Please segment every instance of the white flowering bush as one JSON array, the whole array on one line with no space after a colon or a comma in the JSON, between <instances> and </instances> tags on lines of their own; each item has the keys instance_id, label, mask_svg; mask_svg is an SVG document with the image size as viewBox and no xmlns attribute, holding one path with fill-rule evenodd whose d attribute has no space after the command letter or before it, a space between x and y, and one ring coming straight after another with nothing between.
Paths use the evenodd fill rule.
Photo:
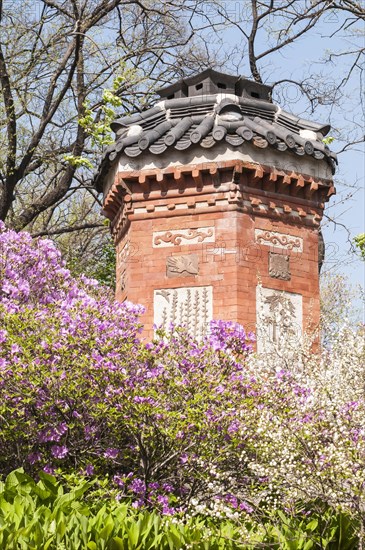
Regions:
<instances>
[{"instance_id":1,"label":"white flowering bush","mask_svg":"<svg viewBox=\"0 0 365 550\"><path fill-rule=\"evenodd\" d=\"M318 499L330 505L350 509L363 516L364 506L365 472L364 467L365 447L365 366L364 327L359 326L356 332L344 326L333 342L330 350L324 349L313 354L310 342L302 343L294 356L291 348L289 363L285 358L285 350L281 350L280 358L273 355L257 357L251 355L247 367L253 372L261 385L270 388L258 418L257 431L261 434L258 454L262 459L251 465L253 470L268 478L273 492L270 497L277 493L288 507L299 501L314 501ZM279 385L282 397L278 399L278 391L272 390Z\"/></svg>"}]
</instances>

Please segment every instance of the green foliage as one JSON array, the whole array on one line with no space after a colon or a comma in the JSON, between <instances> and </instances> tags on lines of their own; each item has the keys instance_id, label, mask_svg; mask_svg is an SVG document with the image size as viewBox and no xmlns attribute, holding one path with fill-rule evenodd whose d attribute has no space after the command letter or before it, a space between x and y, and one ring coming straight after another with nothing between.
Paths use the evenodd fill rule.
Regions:
<instances>
[{"instance_id":1,"label":"green foliage","mask_svg":"<svg viewBox=\"0 0 365 550\"><path fill-rule=\"evenodd\" d=\"M317 548L336 550L349 550L358 548L358 539L355 533L355 523L350 516L340 511L336 511L330 508L323 509L323 513L319 511L315 514L309 512L303 515L298 514L291 516L280 511L275 512L271 517L272 523L265 524L265 528L266 534L259 542L268 544L272 547L277 548L276 544L280 543L279 548L285 550L309 550ZM320 503L313 503L314 508L321 508Z\"/></svg>"},{"instance_id":2,"label":"green foliage","mask_svg":"<svg viewBox=\"0 0 365 550\"><path fill-rule=\"evenodd\" d=\"M335 141L335 138L332 136L328 136L324 138L323 137L322 141L325 145L329 145Z\"/></svg>"},{"instance_id":3,"label":"green foliage","mask_svg":"<svg viewBox=\"0 0 365 550\"><path fill-rule=\"evenodd\" d=\"M114 243L109 238L106 242L102 243L101 250L98 254L98 257L92 262L88 262L86 265L80 262L80 258L73 258L67 262L67 266L75 277L82 274L82 273L88 277L96 280L100 283L110 288L114 291L116 283L116 252Z\"/></svg>"},{"instance_id":4,"label":"green foliage","mask_svg":"<svg viewBox=\"0 0 365 550\"><path fill-rule=\"evenodd\" d=\"M358 235L354 238L354 240L355 244L359 250L361 256L364 261L365 261L365 233L363 233Z\"/></svg>"},{"instance_id":5,"label":"green foliage","mask_svg":"<svg viewBox=\"0 0 365 550\"><path fill-rule=\"evenodd\" d=\"M116 113L115 108L121 107L123 103L122 99L118 95L119 91L127 81L129 86L139 81L136 71L127 67L125 63L120 63L120 73L113 81L112 88L103 90L102 95L101 102L92 108L90 101L86 99L83 103L84 115L78 119L78 124L85 129L87 135L91 137L91 141L92 145L102 147L110 145L114 142L110 125L112 121L116 118ZM80 167L93 168L92 162L88 159L82 156L66 155L63 159L76 168Z\"/></svg>"},{"instance_id":6,"label":"green foliage","mask_svg":"<svg viewBox=\"0 0 365 550\"><path fill-rule=\"evenodd\" d=\"M114 79L112 88L103 90L101 103L97 118L90 106L90 102L86 100L83 104L85 111L84 116L79 119L79 125L84 128L91 139L93 145L106 146L114 142L112 135L112 131L110 127L111 122L116 118L115 108L121 107L123 103L121 98L117 94L124 82L132 83L136 82L136 70L128 69L123 63L120 68L121 73Z\"/></svg>"},{"instance_id":7,"label":"green foliage","mask_svg":"<svg viewBox=\"0 0 365 550\"><path fill-rule=\"evenodd\" d=\"M198 549L233 549L241 547L232 540L226 539L226 534L237 538L239 530L228 524L221 529L212 525L208 531L203 518L196 518L176 523L169 518L163 518L155 512L137 511L128 503L120 503L115 500L102 500L94 501L84 496L93 484L82 479L67 492L55 477L44 473L40 473L40 479L38 484L21 470L12 472L0 486L0 547L4 550L24 549L29 550L41 548L48 549L66 548L76 550L80 549L141 550L155 549L166 550L184 548L189 544Z\"/></svg>"},{"instance_id":8,"label":"green foliage","mask_svg":"<svg viewBox=\"0 0 365 550\"><path fill-rule=\"evenodd\" d=\"M100 283L109 287L115 289L116 279L116 253L115 246L113 242L109 241L103 246L101 256L96 265L90 271L88 275L93 278L100 282Z\"/></svg>"},{"instance_id":9,"label":"green foliage","mask_svg":"<svg viewBox=\"0 0 365 550\"><path fill-rule=\"evenodd\" d=\"M66 155L65 157L64 155L64 160L70 164L72 166L76 168L81 167L85 167L90 169L94 168L90 160L83 157L71 155Z\"/></svg>"},{"instance_id":10,"label":"green foliage","mask_svg":"<svg viewBox=\"0 0 365 550\"><path fill-rule=\"evenodd\" d=\"M278 511L260 523L246 518L245 522L226 520L215 520L201 516L189 517L163 517L154 511L136 510L128 501L120 502L114 499L97 498L98 491L92 492L99 482L95 479L91 482L81 478L68 479L67 486L54 476L40 472L38 483L20 469L10 473L4 482L0 482L0 547L4 550L57 550L62 548L76 550L80 549L99 550L174 550L192 548L199 550L233 550L263 547L279 548L283 550L309 550L317 548L336 550L349 550L357 548L357 539L354 534L355 524L349 515L329 509L320 514L307 516L299 513L293 516Z\"/></svg>"}]
</instances>

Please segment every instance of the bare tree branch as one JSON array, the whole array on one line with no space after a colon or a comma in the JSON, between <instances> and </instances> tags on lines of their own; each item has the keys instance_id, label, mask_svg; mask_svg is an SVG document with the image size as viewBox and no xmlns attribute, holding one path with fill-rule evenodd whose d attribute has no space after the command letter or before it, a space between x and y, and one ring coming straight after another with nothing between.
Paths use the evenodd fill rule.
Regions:
<instances>
[{"instance_id":1,"label":"bare tree branch","mask_svg":"<svg viewBox=\"0 0 365 550\"><path fill-rule=\"evenodd\" d=\"M31 234L33 238L47 236L58 235L68 233L76 232L85 230L95 228L105 227L105 223L101 222L99 223L87 223L71 226L69 226L52 230L53 229L48 229L41 231L36 232Z\"/></svg>"}]
</instances>

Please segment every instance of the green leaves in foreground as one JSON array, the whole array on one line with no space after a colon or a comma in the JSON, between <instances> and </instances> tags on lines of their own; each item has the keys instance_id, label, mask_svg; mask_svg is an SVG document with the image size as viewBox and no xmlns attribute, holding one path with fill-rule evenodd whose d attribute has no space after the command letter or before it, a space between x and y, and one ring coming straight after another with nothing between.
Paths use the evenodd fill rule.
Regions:
<instances>
[{"instance_id":1,"label":"green leaves in foreground","mask_svg":"<svg viewBox=\"0 0 365 550\"><path fill-rule=\"evenodd\" d=\"M219 530L210 536L202 520L195 519L187 522L173 523L170 518L160 516L157 512L137 511L130 504L118 502L110 499L104 502L88 499L85 494L93 483L82 480L68 492L65 492L59 481L51 475L40 473L40 482L36 482L20 469L12 472L0 486L0 549L5 550L61 549L120 550L184 549L188 543L199 549L229 549L240 548L236 543L227 541L219 535Z\"/></svg>"},{"instance_id":2,"label":"green leaves in foreground","mask_svg":"<svg viewBox=\"0 0 365 550\"><path fill-rule=\"evenodd\" d=\"M85 550L181 550L189 548L200 550L232 550L267 547L286 550L309 550L317 548L336 550L350 550L358 548L358 542L354 534L355 524L348 515L326 509L323 515L316 517L289 517L279 511L263 522L249 521L235 523L224 519L219 521L200 517L175 519L144 510L138 512L130 503L121 503L113 499L103 500L92 498L86 494L94 483L82 478L66 492L61 484L54 476L41 472L38 484L20 469L12 472L0 486L0 549L5 550Z\"/></svg>"}]
</instances>

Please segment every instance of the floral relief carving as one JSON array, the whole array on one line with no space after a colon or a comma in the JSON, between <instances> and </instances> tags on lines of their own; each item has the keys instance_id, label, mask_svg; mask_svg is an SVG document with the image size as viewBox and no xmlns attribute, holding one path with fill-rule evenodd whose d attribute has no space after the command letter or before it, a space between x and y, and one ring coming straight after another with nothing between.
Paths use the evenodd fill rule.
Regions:
<instances>
[{"instance_id":1,"label":"floral relief carving","mask_svg":"<svg viewBox=\"0 0 365 550\"><path fill-rule=\"evenodd\" d=\"M161 326L165 330L169 330L171 324L185 326L191 335L198 339L203 337L207 332L209 323L212 319L212 286L207 287L186 287L171 289L160 289L155 291L154 300L154 321L157 326Z\"/></svg>"},{"instance_id":2,"label":"floral relief carving","mask_svg":"<svg viewBox=\"0 0 365 550\"><path fill-rule=\"evenodd\" d=\"M273 346L280 347L289 344L293 346L297 345L301 338L302 328L302 295L283 291L275 290L258 286L256 296L257 318L257 348L260 353L262 350L270 351L274 350Z\"/></svg>"}]
</instances>

